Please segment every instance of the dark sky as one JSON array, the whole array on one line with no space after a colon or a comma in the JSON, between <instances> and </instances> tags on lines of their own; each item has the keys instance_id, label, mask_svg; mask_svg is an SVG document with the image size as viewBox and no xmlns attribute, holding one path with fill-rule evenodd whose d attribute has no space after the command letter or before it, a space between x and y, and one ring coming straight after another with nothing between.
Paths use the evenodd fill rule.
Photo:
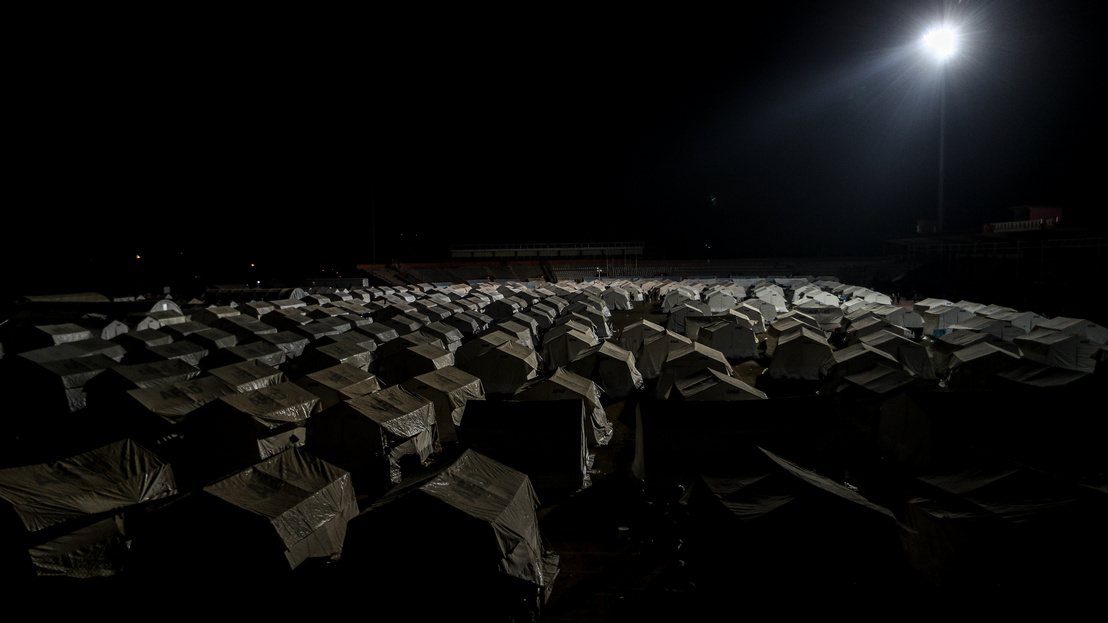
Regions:
<instances>
[{"instance_id":1,"label":"dark sky","mask_svg":"<svg viewBox=\"0 0 1108 623\"><path fill-rule=\"evenodd\" d=\"M1103 223L1104 105L1099 97L1104 73L1105 11L1097 1L944 2L847 0L776 2L748 14L728 6L699 12L641 8L567 12L563 7L463 10L420 7L325 14L42 16L27 21L8 89L9 153L15 156L5 238L10 270L27 275L134 265L137 254L149 265L187 272L215 272L221 265L318 266L442 257L450 243L645 240L658 255L723 256L880 253L880 238L912 234L917 219L934 217L938 184L939 72L920 47L921 33L945 11L964 33L963 49L947 66L945 198L948 230L977 229L983 221L1007 219L1010 205L1062 205L1070 222ZM39 261L28 262L19 241L33 241Z\"/></svg>"}]
</instances>

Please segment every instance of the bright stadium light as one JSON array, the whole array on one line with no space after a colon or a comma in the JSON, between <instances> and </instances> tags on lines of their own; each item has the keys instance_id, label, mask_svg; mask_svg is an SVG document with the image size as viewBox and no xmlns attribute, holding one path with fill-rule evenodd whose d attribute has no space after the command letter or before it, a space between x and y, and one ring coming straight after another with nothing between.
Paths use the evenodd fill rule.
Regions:
<instances>
[{"instance_id":1,"label":"bright stadium light","mask_svg":"<svg viewBox=\"0 0 1108 623\"><path fill-rule=\"evenodd\" d=\"M945 60L954 54L957 50L958 37L955 30L946 26L941 26L928 31L924 36L923 40L925 45L940 61Z\"/></svg>"}]
</instances>

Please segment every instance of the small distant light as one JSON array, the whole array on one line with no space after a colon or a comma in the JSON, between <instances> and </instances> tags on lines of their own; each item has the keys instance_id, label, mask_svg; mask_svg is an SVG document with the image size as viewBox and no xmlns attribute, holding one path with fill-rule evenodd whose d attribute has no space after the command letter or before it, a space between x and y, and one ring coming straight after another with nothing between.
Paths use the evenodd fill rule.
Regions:
<instances>
[{"instance_id":1,"label":"small distant light","mask_svg":"<svg viewBox=\"0 0 1108 623\"><path fill-rule=\"evenodd\" d=\"M251 263L250 266L253 267L256 265L253 263Z\"/></svg>"},{"instance_id":2,"label":"small distant light","mask_svg":"<svg viewBox=\"0 0 1108 623\"><path fill-rule=\"evenodd\" d=\"M136 259L141 259L141 255L137 254L135 256Z\"/></svg>"}]
</instances>

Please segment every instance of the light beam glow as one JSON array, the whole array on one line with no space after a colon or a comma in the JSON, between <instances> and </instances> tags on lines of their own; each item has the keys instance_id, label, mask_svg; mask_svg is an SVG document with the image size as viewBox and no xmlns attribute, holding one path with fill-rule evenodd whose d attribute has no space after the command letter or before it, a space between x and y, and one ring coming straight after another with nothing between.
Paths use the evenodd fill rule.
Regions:
<instances>
[{"instance_id":1,"label":"light beam glow","mask_svg":"<svg viewBox=\"0 0 1108 623\"><path fill-rule=\"evenodd\" d=\"M950 27L942 26L928 31L924 36L924 43L935 55L940 60L944 60L956 53L958 38L956 31Z\"/></svg>"}]
</instances>

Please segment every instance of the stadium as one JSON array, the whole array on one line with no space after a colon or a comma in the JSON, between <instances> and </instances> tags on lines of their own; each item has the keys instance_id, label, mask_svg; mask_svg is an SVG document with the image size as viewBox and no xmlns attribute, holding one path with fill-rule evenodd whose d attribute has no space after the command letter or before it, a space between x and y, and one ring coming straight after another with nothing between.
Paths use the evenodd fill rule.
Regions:
<instances>
[{"instance_id":1,"label":"stadium","mask_svg":"<svg viewBox=\"0 0 1108 623\"><path fill-rule=\"evenodd\" d=\"M335 611L432 621L659 621L855 610L920 619L972 608L1012 615L1040 606L1080 613L1102 591L1108 495L1102 410L1108 323L1098 285L1108 253L1097 147L1104 139L1096 84L1103 51L1096 3L979 5L899 2L766 6L768 30L737 38L729 15L553 15L507 28L476 15L431 19L397 7L373 16L374 37L326 28L265 29L253 18L219 33L204 22L141 37L115 23L92 38L84 25L51 27L47 45L19 77L14 206L5 215L5 295L0 301L0 389L8 401L0 457L0 575L19 601L67 615L104 603L118 612L212 611L317 616ZM937 15L958 26L960 48L939 64L920 40Z\"/></svg>"}]
</instances>

